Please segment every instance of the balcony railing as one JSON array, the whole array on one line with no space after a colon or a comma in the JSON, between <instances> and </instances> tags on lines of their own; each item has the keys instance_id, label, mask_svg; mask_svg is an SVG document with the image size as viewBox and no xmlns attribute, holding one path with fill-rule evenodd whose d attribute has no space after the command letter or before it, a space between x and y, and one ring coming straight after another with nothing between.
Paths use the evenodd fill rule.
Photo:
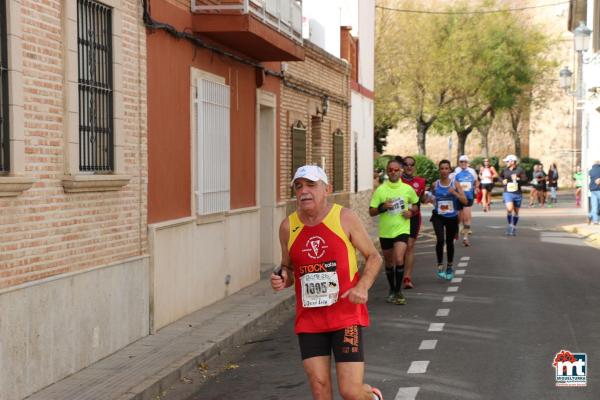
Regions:
<instances>
[{"instance_id":1,"label":"balcony railing","mask_svg":"<svg viewBox=\"0 0 600 400\"><path fill-rule=\"evenodd\" d=\"M246 14L250 13L259 19L264 23L298 43L302 43L302 0L192 0L191 7L193 13L235 14Z\"/></svg>"}]
</instances>

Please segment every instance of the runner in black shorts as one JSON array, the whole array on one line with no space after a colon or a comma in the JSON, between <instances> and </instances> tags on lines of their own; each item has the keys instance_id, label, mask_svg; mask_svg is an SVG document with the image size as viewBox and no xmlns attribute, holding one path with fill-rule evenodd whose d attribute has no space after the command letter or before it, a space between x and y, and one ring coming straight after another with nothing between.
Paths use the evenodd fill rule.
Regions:
<instances>
[{"instance_id":1,"label":"runner in black shorts","mask_svg":"<svg viewBox=\"0 0 600 400\"><path fill-rule=\"evenodd\" d=\"M423 177L415 176L416 169L415 160L412 156L408 156L403 159L403 172L401 176L402 181L413 188L420 200L418 206L417 211L410 219L410 234L404 258L405 272L403 280L403 288L410 289L414 288L414 284L412 280L412 275L414 264L414 247L419 234L422 220L421 221L420 203L425 202L426 181Z\"/></svg>"},{"instance_id":2,"label":"runner in black shorts","mask_svg":"<svg viewBox=\"0 0 600 400\"><path fill-rule=\"evenodd\" d=\"M358 325L353 325L336 331L319 333L299 333L298 338L302 361L312 357L325 356L330 356L332 352L336 363L341 362L364 362L364 357L362 327Z\"/></svg>"}]
</instances>

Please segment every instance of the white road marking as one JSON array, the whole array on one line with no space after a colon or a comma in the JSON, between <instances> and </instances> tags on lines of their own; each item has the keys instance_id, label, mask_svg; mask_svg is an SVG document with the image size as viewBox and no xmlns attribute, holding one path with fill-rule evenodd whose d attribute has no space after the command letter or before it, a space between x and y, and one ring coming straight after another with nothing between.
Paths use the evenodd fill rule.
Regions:
<instances>
[{"instance_id":1,"label":"white road marking","mask_svg":"<svg viewBox=\"0 0 600 400\"><path fill-rule=\"evenodd\" d=\"M436 313L436 317L444 317L449 315L450 309L446 308L442 308L444 309L438 309Z\"/></svg>"},{"instance_id":2,"label":"white road marking","mask_svg":"<svg viewBox=\"0 0 600 400\"><path fill-rule=\"evenodd\" d=\"M456 277L452 279L451 282L452 283L461 283L463 279L462 277Z\"/></svg>"},{"instance_id":3,"label":"white road marking","mask_svg":"<svg viewBox=\"0 0 600 400\"><path fill-rule=\"evenodd\" d=\"M468 266L468 263L466 262L459 262L458 265L458 267L463 267L463 268Z\"/></svg>"},{"instance_id":4,"label":"white road marking","mask_svg":"<svg viewBox=\"0 0 600 400\"><path fill-rule=\"evenodd\" d=\"M429 332L439 332L443 331L445 323L431 323L428 329Z\"/></svg>"},{"instance_id":5,"label":"white road marking","mask_svg":"<svg viewBox=\"0 0 600 400\"><path fill-rule=\"evenodd\" d=\"M463 256L465 257L461 257L461 261L469 261L470 259L470 257L468 256Z\"/></svg>"},{"instance_id":6,"label":"white road marking","mask_svg":"<svg viewBox=\"0 0 600 400\"><path fill-rule=\"evenodd\" d=\"M437 340L423 340L420 345L419 348L419 350L433 350L435 349L437 344Z\"/></svg>"},{"instance_id":7,"label":"white road marking","mask_svg":"<svg viewBox=\"0 0 600 400\"><path fill-rule=\"evenodd\" d=\"M462 275L466 272L465 271L464 269L460 270L456 270L455 272L455 275Z\"/></svg>"},{"instance_id":8,"label":"white road marking","mask_svg":"<svg viewBox=\"0 0 600 400\"><path fill-rule=\"evenodd\" d=\"M455 296L444 296L442 302L447 303L453 302L455 298Z\"/></svg>"},{"instance_id":9,"label":"white road marking","mask_svg":"<svg viewBox=\"0 0 600 400\"><path fill-rule=\"evenodd\" d=\"M403 388L399 388L398 392L394 400L413 400L415 399L420 388L418 387L407 387Z\"/></svg>"},{"instance_id":10,"label":"white road marking","mask_svg":"<svg viewBox=\"0 0 600 400\"><path fill-rule=\"evenodd\" d=\"M408 374L412 374L425 373L427 369L429 362L430 361L413 361L410 366L407 372Z\"/></svg>"},{"instance_id":11,"label":"white road marking","mask_svg":"<svg viewBox=\"0 0 600 400\"><path fill-rule=\"evenodd\" d=\"M458 292L459 287L457 286L451 286L447 288L447 292Z\"/></svg>"}]
</instances>

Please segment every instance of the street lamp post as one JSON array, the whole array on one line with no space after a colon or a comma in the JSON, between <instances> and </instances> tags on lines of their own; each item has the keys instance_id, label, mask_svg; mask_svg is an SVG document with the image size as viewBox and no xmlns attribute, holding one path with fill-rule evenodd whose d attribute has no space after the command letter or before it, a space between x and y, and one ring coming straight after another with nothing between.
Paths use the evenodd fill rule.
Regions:
<instances>
[{"instance_id":1,"label":"street lamp post","mask_svg":"<svg viewBox=\"0 0 600 400\"><path fill-rule=\"evenodd\" d=\"M588 49L591 33L591 31L582 20L578 27L573 31L574 35L574 49L577 54L577 67L576 86L574 91L570 91L573 74L568 67L562 68L559 73L559 82L560 86L567 93L576 97L577 104L576 111L576 135L581 138L581 153L580 157L576 158L576 164L581 165L584 170L586 167L586 159L583 149L587 147L585 135L583 135L583 113L585 102L585 91L583 79L583 67L584 61L582 53ZM582 197L587 199L587 185L584 185L582 192ZM587 202L584 200L584 206L587 212Z\"/></svg>"}]
</instances>

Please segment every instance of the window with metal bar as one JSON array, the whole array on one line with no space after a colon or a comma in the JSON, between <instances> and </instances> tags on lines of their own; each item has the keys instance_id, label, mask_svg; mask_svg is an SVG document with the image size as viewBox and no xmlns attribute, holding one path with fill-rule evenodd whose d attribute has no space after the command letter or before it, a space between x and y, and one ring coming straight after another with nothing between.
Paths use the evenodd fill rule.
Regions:
<instances>
[{"instance_id":1,"label":"window with metal bar","mask_svg":"<svg viewBox=\"0 0 600 400\"><path fill-rule=\"evenodd\" d=\"M79 135L79 167L80 171L103 173L112 172L114 165L113 98L112 47L112 8L92 0L77 0L78 52Z\"/></svg>"},{"instance_id":2,"label":"window with metal bar","mask_svg":"<svg viewBox=\"0 0 600 400\"><path fill-rule=\"evenodd\" d=\"M342 131L338 129L333 134L333 189L335 192L344 191L344 136Z\"/></svg>"},{"instance_id":3,"label":"window with metal bar","mask_svg":"<svg viewBox=\"0 0 600 400\"><path fill-rule=\"evenodd\" d=\"M307 129L301 121L296 121L292 127L292 168L291 172L290 181L295 173L298 168L306 164L307 154L306 133Z\"/></svg>"},{"instance_id":4,"label":"window with metal bar","mask_svg":"<svg viewBox=\"0 0 600 400\"><path fill-rule=\"evenodd\" d=\"M7 24L6 1L0 0L0 172L8 172L10 169L9 117L8 96L8 62L7 39Z\"/></svg>"}]
</instances>

